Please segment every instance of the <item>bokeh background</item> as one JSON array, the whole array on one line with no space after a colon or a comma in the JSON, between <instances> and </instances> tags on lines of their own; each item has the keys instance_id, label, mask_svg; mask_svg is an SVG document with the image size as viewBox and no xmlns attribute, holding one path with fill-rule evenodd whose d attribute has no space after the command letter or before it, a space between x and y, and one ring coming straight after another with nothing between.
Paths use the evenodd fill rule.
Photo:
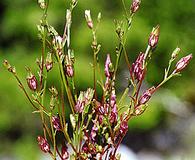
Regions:
<instances>
[{"instance_id":1,"label":"bokeh background","mask_svg":"<svg viewBox=\"0 0 195 160\"><path fill-rule=\"evenodd\" d=\"M168 159L173 160L187 159L191 160L195 159L195 83L195 62L193 58L191 63L185 70L182 77L173 79L161 88L152 99L147 110L144 115L133 119L129 124L129 132L123 143L129 147L139 160L155 160ZM152 62L149 66L148 73L145 83L146 87L158 84L163 77L164 69L166 67L172 51L178 46L182 49L179 58L195 51L195 0L142 0L141 7L134 19L127 41L127 51L132 63L140 51L145 51L148 37L152 28L158 24L161 26L161 33L158 46L153 55ZM39 116L31 113L33 111L14 79L1 65L0 70L0 159L7 159L19 160L40 159L41 154L36 143L36 136L41 133L41 126L39 120ZM41 10L38 6L35 0L0 0L0 61L7 59L16 66L19 75L24 83L26 75L25 66L29 66L35 70L37 68L35 64L36 57L40 55L41 49L41 45L38 39L36 25L41 17ZM106 53L110 53L114 62L115 48L117 44L117 40L115 32L114 19L120 19L123 15L122 4L120 0L79 0L78 5L73 14L72 35L71 39L76 58L76 74L79 79L76 84L79 90L85 89L89 86L92 86L92 69L90 65L92 61L92 52L90 47L92 36L85 23L84 14L84 9L90 9L94 20L100 11L102 14L102 20L98 32L98 40L102 47L99 57L103 65ZM49 15L49 23L55 27L59 33L63 34L63 29L67 4L64 0L50 0ZM128 71L125 63L121 62L119 71L118 86L117 94L126 86L127 82ZM52 71L50 75L49 85L58 84L58 72ZM131 5L131 0L126 0L127 7Z\"/></svg>"}]
</instances>

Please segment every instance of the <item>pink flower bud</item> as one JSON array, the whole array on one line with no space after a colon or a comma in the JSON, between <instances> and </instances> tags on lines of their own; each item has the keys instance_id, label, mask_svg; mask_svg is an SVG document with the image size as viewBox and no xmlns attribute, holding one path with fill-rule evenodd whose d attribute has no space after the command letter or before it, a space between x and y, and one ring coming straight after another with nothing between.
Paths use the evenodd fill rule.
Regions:
<instances>
[{"instance_id":1,"label":"pink flower bud","mask_svg":"<svg viewBox=\"0 0 195 160\"><path fill-rule=\"evenodd\" d=\"M111 64L110 54L107 54L107 56L105 64L105 73L106 77L110 77L109 78L111 77L110 72L110 66L112 63Z\"/></svg>"},{"instance_id":2,"label":"pink flower bud","mask_svg":"<svg viewBox=\"0 0 195 160\"><path fill-rule=\"evenodd\" d=\"M73 77L74 75L74 70L72 65L66 65L66 75L69 77Z\"/></svg>"},{"instance_id":3,"label":"pink flower bud","mask_svg":"<svg viewBox=\"0 0 195 160\"><path fill-rule=\"evenodd\" d=\"M91 30L93 27L93 22L91 17L90 10L85 10L85 18L88 26Z\"/></svg>"},{"instance_id":4,"label":"pink flower bud","mask_svg":"<svg viewBox=\"0 0 195 160\"><path fill-rule=\"evenodd\" d=\"M133 1L130 8L131 12L133 13L137 12L138 8L139 9L141 1L139 0L133 0Z\"/></svg>"},{"instance_id":5,"label":"pink flower bud","mask_svg":"<svg viewBox=\"0 0 195 160\"><path fill-rule=\"evenodd\" d=\"M184 57L179 60L176 65L176 70L175 68L174 73L177 73L183 70L188 64L192 58L192 54L189 55Z\"/></svg>"},{"instance_id":6,"label":"pink flower bud","mask_svg":"<svg viewBox=\"0 0 195 160\"><path fill-rule=\"evenodd\" d=\"M152 47L153 48L155 48L158 42L159 38L160 30L160 26L158 25L154 28L153 29L151 33L148 41L148 45Z\"/></svg>"},{"instance_id":7,"label":"pink flower bud","mask_svg":"<svg viewBox=\"0 0 195 160\"><path fill-rule=\"evenodd\" d=\"M31 73L30 74L27 78L27 83L30 89L34 91L36 90L38 86L36 77Z\"/></svg>"},{"instance_id":8,"label":"pink flower bud","mask_svg":"<svg viewBox=\"0 0 195 160\"><path fill-rule=\"evenodd\" d=\"M39 146L42 151L46 153L49 152L50 152L50 146L46 139L40 136L38 136L37 139Z\"/></svg>"},{"instance_id":9,"label":"pink flower bud","mask_svg":"<svg viewBox=\"0 0 195 160\"><path fill-rule=\"evenodd\" d=\"M62 146L61 153L62 159L64 160L68 160L69 158L69 152L67 150L67 146Z\"/></svg>"},{"instance_id":10,"label":"pink flower bud","mask_svg":"<svg viewBox=\"0 0 195 160\"><path fill-rule=\"evenodd\" d=\"M61 130L61 126L59 118L56 116L52 116L52 120L53 126L57 131L60 131Z\"/></svg>"},{"instance_id":11,"label":"pink flower bud","mask_svg":"<svg viewBox=\"0 0 195 160\"><path fill-rule=\"evenodd\" d=\"M155 91L155 87L154 86L145 91L139 99L138 105L139 104L140 105L144 104L148 102L152 95Z\"/></svg>"},{"instance_id":12,"label":"pink flower bud","mask_svg":"<svg viewBox=\"0 0 195 160\"><path fill-rule=\"evenodd\" d=\"M119 130L121 135L125 135L128 130L128 124L126 120L123 120L120 125L120 126Z\"/></svg>"},{"instance_id":13,"label":"pink flower bud","mask_svg":"<svg viewBox=\"0 0 195 160\"><path fill-rule=\"evenodd\" d=\"M136 80L137 79L139 81L143 78L144 74L143 62L144 60L144 53L140 52L139 56L138 57L134 63L132 65L131 71L133 74Z\"/></svg>"},{"instance_id":14,"label":"pink flower bud","mask_svg":"<svg viewBox=\"0 0 195 160\"><path fill-rule=\"evenodd\" d=\"M48 73L53 67L53 64L52 57L51 53L48 53L46 60L45 66Z\"/></svg>"}]
</instances>

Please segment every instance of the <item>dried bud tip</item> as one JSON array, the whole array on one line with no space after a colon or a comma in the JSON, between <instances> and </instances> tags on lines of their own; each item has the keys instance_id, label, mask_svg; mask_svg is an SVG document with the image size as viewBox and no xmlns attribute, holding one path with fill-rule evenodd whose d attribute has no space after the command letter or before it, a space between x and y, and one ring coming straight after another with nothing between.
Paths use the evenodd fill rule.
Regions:
<instances>
[{"instance_id":1,"label":"dried bud tip","mask_svg":"<svg viewBox=\"0 0 195 160\"><path fill-rule=\"evenodd\" d=\"M133 1L130 8L131 12L132 13L138 12L136 11L139 9L141 2L141 0L133 0Z\"/></svg>"},{"instance_id":2,"label":"dried bud tip","mask_svg":"<svg viewBox=\"0 0 195 160\"><path fill-rule=\"evenodd\" d=\"M175 68L174 73L177 73L183 70L188 64L192 58L192 54L189 54L189 55L182 58L178 61L176 65L176 70Z\"/></svg>"},{"instance_id":3,"label":"dried bud tip","mask_svg":"<svg viewBox=\"0 0 195 160\"><path fill-rule=\"evenodd\" d=\"M91 30L93 27L93 22L91 17L90 10L85 10L85 18L88 26Z\"/></svg>"},{"instance_id":4,"label":"dried bud tip","mask_svg":"<svg viewBox=\"0 0 195 160\"><path fill-rule=\"evenodd\" d=\"M158 25L154 28L153 29L151 33L148 41L148 45L152 47L153 48L155 48L158 42L160 33L160 26Z\"/></svg>"}]
</instances>

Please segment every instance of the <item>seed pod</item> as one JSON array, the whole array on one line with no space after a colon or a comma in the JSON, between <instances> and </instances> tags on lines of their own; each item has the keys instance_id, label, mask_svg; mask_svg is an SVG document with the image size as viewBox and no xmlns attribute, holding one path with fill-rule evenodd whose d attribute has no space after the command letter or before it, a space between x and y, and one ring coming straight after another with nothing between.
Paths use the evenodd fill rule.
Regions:
<instances>
[{"instance_id":1,"label":"seed pod","mask_svg":"<svg viewBox=\"0 0 195 160\"><path fill-rule=\"evenodd\" d=\"M38 136L37 139L39 146L42 151L46 153L49 152L50 152L50 146L46 139L40 136Z\"/></svg>"}]
</instances>

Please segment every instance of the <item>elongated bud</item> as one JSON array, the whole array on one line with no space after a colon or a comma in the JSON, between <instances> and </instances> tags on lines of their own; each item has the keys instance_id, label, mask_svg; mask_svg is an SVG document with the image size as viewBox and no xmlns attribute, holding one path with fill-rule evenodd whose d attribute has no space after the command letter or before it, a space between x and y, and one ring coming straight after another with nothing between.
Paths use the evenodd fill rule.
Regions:
<instances>
[{"instance_id":1,"label":"elongated bud","mask_svg":"<svg viewBox=\"0 0 195 160\"><path fill-rule=\"evenodd\" d=\"M50 152L50 146L46 139L40 136L38 136L37 139L39 146L42 151L46 153L49 152Z\"/></svg>"},{"instance_id":2,"label":"elongated bud","mask_svg":"<svg viewBox=\"0 0 195 160\"><path fill-rule=\"evenodd\" d=\"M32 91L35 91L38 87L37 79L36 79L35 75L33 75L30 71L29 74L26 79L27 81L27 83L29 87Z\"/></svg>"},{"instance_id":3,"label":"elongated bud","mask_svg":"<svg viewBox=\"0 0 195 160\"><path fill-rule=\"evenodd\" d=\"M69 153L67 149L67 146L63 145L61 151L62 160L68 160L69 158Z\"/></svg>"},{"instance_id":4,"label":"elongated bud","mask_svg":"<svg viewBox=\"0 0 195 160\"><path fill-rule=\"evenodd\" d=\"M113 72L113 68L110 57L110 54L107 54L107 57L105 63L105 71L104 69L106 77L111 78Z\"/></svg>"},{"instance_id":5,"label":"elongated bud","mask_svg":"<svg viewBox=\"0 0 195 160\"><path fill-rule=\"evenodd\" d=\"M139 82L142 78L143 80L144 72L144 68L143 64L144 60L144 56L145 54L141 52L140 53L136 60L132 65L131 71L133 74L136 80L137 79Z\"/></svg>"},{"instance_id":6,"label":"elongated bud","mask_svg":"<svg viewBox=\"0 0 195 160\"><path fill-rule=\"evenodd\" d=\"M122 120L120 126L119 130L121 135L124 136L128 130L128 124L126 120Z\"/></svg>"},{"instance_id":7,"label":"elongated bud","mask_svg":"<svg viewBox=\"0 0 195 160\"><path fill-rule=\"evenodd\" d=\"M185 68L186 68L186 67L192 58L192 54L189 55L184 57L179 60L176 65L176 70L175 68L174 73L177 73L181 71Z\"/></svg>"},{"instance_id":8,"label":"elongated bud","mask_svg":"<svg viewBox=\"0 0 195 160\"><path fill-rule=\"evenodd\" d=\"M160 30L160 26L158 25L154 28L153 29L148 40L148 45L152 47L153 48L155 48L158 42L159 38Z\"/></svg>"},{"instance_id":9,"label":"elongated bud","mask_svg":"<svg viewBox=\"0 0 195 160\"><path fill-rule=\"evenodd\" d=\"M133 0L133 1L130 8L131 12L132 13L138 12L136 11L139 9L141 2L141 0Z\"/></svg>"},{"instance_id":10,"label":"elongated bud","mask_svg":"<svg viewBox=\"0 0 195 160\"><path fill-rule=\"evenodd\" d=\"M152 95L155 91L155 87L154 86L145 91L139 99L138 105L142 105L147 103L151 97Z\"/></svg>"},{"instance_id":11,"label":"elongated bud","mask_svg":"<svg viewBox=\"0 0 195 160\"><path fill-rule=\"evenodd\" d=\"M73 77L74 75L74 73L73 62L72 62L70 57L68 56L66 56L65 67L65 72L68 77Z\"/></svg>"},{"instance_id":12,"label":"elongated bud","mask_svg":"<svg viewBox=\"0 0 195 160\"><path fill-rule=\"evenodd\" d=\"M171 57L174 61L175 57L176 59L181 49L177 47L172 53Z\"/></svg>"},{"instance_id":13,"label":"elongated bud","mask_svg":"<svg viewBox=\"0 0 195 160\"><path fill-rule=\"evenodd\" d=\"M53 127L58 131L62 130L61 129L60 119L56 116L52 116L52 119Z\"/></svg>"},{"instance_id":14,"label":"elongated bud","mask_svg":"<svg viewBox=\"0 0 195 160\"><path fill-rule=\"evenodd\" d=\"M53 67L53 62L51 53L49 52L47 55L46 61L45 64L45 66L48 73Z\"/></svg>"},{"instance_id":15,"label":"elongated bud","mask_svg":"<svg viewBox=\"0 0 195 160\"><path fill-rule=\"evenodd\" d=\"M91 30L93 27L93 22L91 17L90 10L85 10L85 18L88 26Z\"/></svg>"}]
</instances>

